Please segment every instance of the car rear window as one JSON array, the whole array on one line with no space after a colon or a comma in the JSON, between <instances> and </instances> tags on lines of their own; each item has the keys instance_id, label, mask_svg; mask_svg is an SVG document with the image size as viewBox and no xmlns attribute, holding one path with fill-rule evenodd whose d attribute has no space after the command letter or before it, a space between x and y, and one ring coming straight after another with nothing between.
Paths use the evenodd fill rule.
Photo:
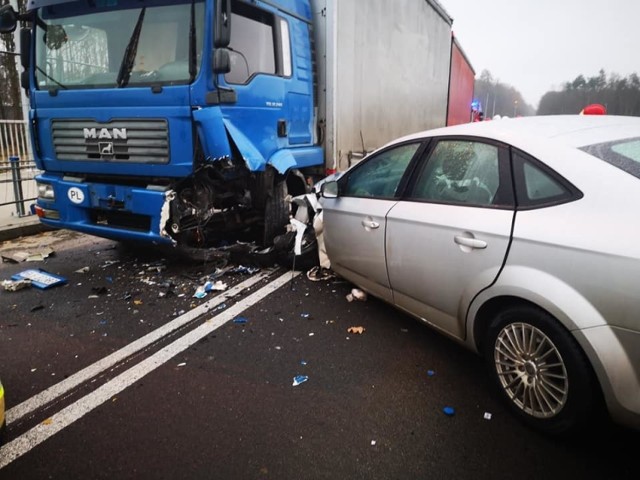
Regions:
<instances>
[{"instance_id":1,"label":"car rear window","mask_svg":"<svg viewBox=\"0 0 640 480\"><path fill-rule=\"evenodd\" d=\"M640 179L640 138L636 138L638 137L593 145L580 148L584 151Z\"/></svg>"}]
</instances>

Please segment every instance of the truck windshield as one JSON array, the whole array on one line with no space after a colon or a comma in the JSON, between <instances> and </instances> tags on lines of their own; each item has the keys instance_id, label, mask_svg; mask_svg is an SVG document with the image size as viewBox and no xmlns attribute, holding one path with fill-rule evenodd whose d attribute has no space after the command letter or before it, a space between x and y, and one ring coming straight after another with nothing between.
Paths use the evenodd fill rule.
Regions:
<instances>
[{"instance_id":1,"label":"truck windshield","mask_svg":"<svg viewBox=\"0 0 640 480\"><path fill-rule=\"evenodd\" d=\"M39 11L36 23L36 55L35 76L38 89L71 89L185 84L191 82L198 72L201 58L204 17L204 1L130 0L83 0L43 8Z\"/></svg>"}]
</instances>

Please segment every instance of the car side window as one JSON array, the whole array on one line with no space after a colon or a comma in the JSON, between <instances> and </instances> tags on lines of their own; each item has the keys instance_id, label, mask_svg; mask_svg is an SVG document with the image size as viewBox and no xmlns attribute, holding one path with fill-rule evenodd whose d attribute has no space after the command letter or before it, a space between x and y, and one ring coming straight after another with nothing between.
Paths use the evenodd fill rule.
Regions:
<instances>
[{"instance_id":1,"label":"car side window","mask_svg":"<svg viewBox=\"0 0 640 480\"><path fill-rule=\"evenodd\" d=\"M342 196L393 198L396 194L397 189L404 174L411 160L420 146L420 142L401 145L384 151L370 158L353 170L346 178L346 183L341 191Z\"/></svg>"},{"instance_id":2,"label":"car side window","mask_svg":"<svg viewBox=\"0 0 640 480\"><path fill-rule=\"evenodd\" d=\"M436 145L416 181L411 197L413 199L447 203L466 204L476 206L486 206L493 205L500 183L499 160L499 151L496 146L476 141L460 140L441 140Z\"/></svg>"},{"instance_id":3,"label":"car side window","mask_svg":"<svg viewBox=\"0 0 640 480\"><path fill-rule=\"evenodd\" d=\"M518 151L512 153L513 160L517 202L519 207L534 207L552 204L563 203L574 198L576 192L558 175L554 172L544 167L533 159L526 156Z\"/></svg>"}]
</instances>

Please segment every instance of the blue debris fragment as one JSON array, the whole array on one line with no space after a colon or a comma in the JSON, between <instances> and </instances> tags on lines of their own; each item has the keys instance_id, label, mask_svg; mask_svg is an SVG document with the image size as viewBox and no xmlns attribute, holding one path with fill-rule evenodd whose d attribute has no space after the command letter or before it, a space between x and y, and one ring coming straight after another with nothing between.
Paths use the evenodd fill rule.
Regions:
<instances>
[{"instance_id":1,"label":"blue debris fragment","mask_svg":"<svg viewBox=\"0 0 640 480\"><path fill-rule=\"evenodd\" d=\"M233 323L238 324L245 324L248 322L247 318L243 317L236 317L233 321Z\"/></svg>"},{"instance_id":2,"label":"blue debris fragment","mask_svg":"<svg viewBox=\"0 0 640 480\"><path fill-rule=\"evenodd\" d=\"M293 380L293 384L292 384L294 387L299 385L307 381L309 377L304 375L296 375Z\"/></svg>"},{"instance_id":3,"label":"blue debris fragment","mask_svg":"<svg viewBox=\"0 0 640 480\"><path fill-rule=\"evenodd\" d=\"M455 414L455 409L452 407L446 406L448 407L444 407L443 410L444 414L448 416L454 416Z\"/></svg>"},{"instance_id":4,"label":"blue debris fragment","mask_svg":"<svg viewBox=\"0 0 640 480\"><path fill-rule=\"evenodd\" d=\"M427 373L428 376L430 377L435 375L435 371L431 370L428 370Z\"/></svg>"}]
</instances>

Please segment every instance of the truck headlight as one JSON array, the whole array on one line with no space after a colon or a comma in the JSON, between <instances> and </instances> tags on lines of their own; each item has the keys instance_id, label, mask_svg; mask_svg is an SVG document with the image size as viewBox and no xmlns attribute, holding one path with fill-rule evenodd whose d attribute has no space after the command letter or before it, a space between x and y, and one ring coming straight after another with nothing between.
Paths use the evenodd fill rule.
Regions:
<instances>
[{"instance_id":1,"label":"truck headlight","mask_svg":"<svg viewBox=\"0 0 640 480\"><path fill-rule=\"evenodd\" d=\"M38 194L38 198L46 200L55 200L55 195L54 190L51 184L43 183L37 183Z\"/></svg>"}]
</instances>

